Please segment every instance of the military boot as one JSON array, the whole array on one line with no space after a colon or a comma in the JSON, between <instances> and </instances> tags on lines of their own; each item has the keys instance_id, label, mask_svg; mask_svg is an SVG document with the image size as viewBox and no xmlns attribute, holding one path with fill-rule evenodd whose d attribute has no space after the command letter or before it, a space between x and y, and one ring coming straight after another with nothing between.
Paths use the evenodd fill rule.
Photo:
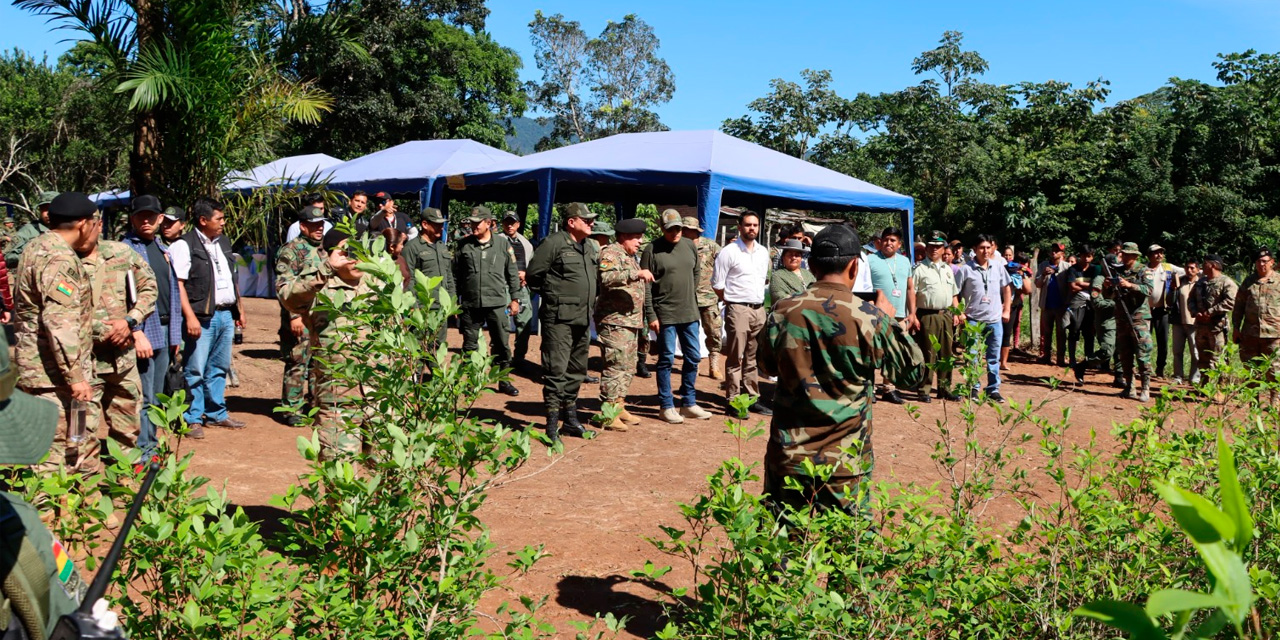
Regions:
<instances>
[{"instance_id":1,"label":"military boot","mask_svg":"<svg viewBox=\"0 0 1280 640\"><path fill-rule=\"evenodd\" d=\"M635 372L635 376L642 378L651 378L652 374L647 366L647 355L642 353L638 359Z\"/></svg>"},{"instance_id":2,"label":"military boot","mask_svg":"<svg viewBox=\"0 0 1280 640\"><path fill-rule=\"evenodd\" d=\"M1123 388L1125 385L1125 381L1121 373L1115 373L1113 379L1112 386L1118 388Z\"/></svg>"},{"instance_id":3,"label":"military boot","mask_svg":"<svg viewBox=\"0 0 1280 640\"><path fill-rule=\"evenodd\" d=\"M1129 377L1124 377L1122 388L1118 395L1122 398L1131 399L1136 399L1136 394L1133 387L1133 380Z\"/></svg>"},{"instance_id":4,"label":"military boot","mask_svg":"<svg viewBox=\"0 0 1280 640\"><path fill-rule=\"evenodd\" d=\"M710 371L709 375L712 380L724 380L724 374L720 353L712 353L709 358L709 367Z\"/></svg>"},{"instance_id":5,"label":"military boot","mask_svg":"<svg viewBox=\"0 0 1280 640\"><path fill-rule=\"evenodd\" d=\"M618 416L623 422L633 425L637 425L641 424L641 419L629 413L628 409L622 408Z\"/></svg>"},{"instance_id":6,"label":"military boot","mask_svg":"<svg viewBox=\"0 0 1280 640\"><path fill-rule=\"evenodd\" d=\"M560 432L567 436L583 438L595 435L593 430L585 428L579 421L576 406L571 406L564 409L561 413L563 420L563 427Z\"/></svg>"},{"instance_id":7,"label":"military boot","mask_svg":"<svg viewBox=\"0 0 1280 640\"><path fill-rule=\"evenodd\" d=\"M549 440L553 443L560 442L559 432L560 414L559 408L547 407L547 420L545 429Z\"/></svg>"},{"instance_id":8,"label":"military boot","mask_svg":"<svg viewBox=\"0 0 1280 640\"><path fill-rule=\"evenodd\" d=\"M1143 403L1150 401L1150 385L1151 375L1143 375L1141 379L1141 391L1138 400Z\"/></svg>"}]
</instances>

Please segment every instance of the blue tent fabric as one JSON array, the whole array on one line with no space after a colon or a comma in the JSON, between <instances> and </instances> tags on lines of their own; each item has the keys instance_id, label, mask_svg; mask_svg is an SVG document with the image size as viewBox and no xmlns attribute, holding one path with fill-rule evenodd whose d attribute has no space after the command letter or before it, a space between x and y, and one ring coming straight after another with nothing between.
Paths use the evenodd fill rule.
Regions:
<instances>
[{"instance_id":1,"label":"blue tent fabric","mask_svg":"<svg viewBox=\"0 0 1280 640\"><path fill-rule=\"evenodd\" d=\"M302 181L308 181L314 178L322 181L329 174L326 170L342 163L339 159L323 154L307 154L296 156L284 157L242 172L231 172L224 179L223 190L244 191ZM130 190L110 190L88 196L100 207L128 206L132 198Z\"/></svg>"},{"instance_id":2,"label":"blue tent fabric","mask_svg":"<svg viewBox=\"0 0 1280 640\"><path fill-rule=\"evenodd\" d=\"M473 171L498 162L516 158L513 154L470 140L432 140L407 142L345 162L333 168L329 187L349 194L357 190L372 192L383 191L390 193L428 192L438 177Z\"/></svg>"},{"instance_id":3,"label":"blue tent fabric","mask_svg":"<svg viewBox=\"0 0 1280 640\"><path fill-rule=\"evenodd\" d=\"M842 210L902 211L904 228L913 229L913 198L716 131L676 131L622 134L499 162L480 170L454 175L433 185L431 200L437 207L447 199L488 200L539 204L540 215L535 235L540 239L549 232L552 203L576 201L613 202L622 209L629 209L637 202L698 205L699 219L709 237L716 233L720 206L745 206L760 212L767 208L795 208L827 211Z\"/></svg>"}]
</instances>

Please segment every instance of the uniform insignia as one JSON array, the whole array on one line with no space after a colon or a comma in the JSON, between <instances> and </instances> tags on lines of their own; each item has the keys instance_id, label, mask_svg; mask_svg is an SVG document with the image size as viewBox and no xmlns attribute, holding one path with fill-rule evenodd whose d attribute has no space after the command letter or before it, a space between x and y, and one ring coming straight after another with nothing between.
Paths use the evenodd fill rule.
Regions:
<instances>
[{"instance_id":1,"label":"uniform insignia","mask_svg":"<svg viewBox=\"0 0 1280 640\"><path fill-rule=\"evenodd\" d=\"M58 285L56 286L56 290L61 293L69 297L74 295L74 287L65 281L59 281Z\"/></svg>"},{"instance_id":2,"label":"uniform insignia","mask_svg":"<svg viewBox=\"0 0 1280 640\"><path fill-rule=\"evenodd\" d=\"M63 583L66 584L75 570L74 565L60 542L55 537L52 544L52 550L55 562L58 579Z\"/></svg>"}]
</instances>

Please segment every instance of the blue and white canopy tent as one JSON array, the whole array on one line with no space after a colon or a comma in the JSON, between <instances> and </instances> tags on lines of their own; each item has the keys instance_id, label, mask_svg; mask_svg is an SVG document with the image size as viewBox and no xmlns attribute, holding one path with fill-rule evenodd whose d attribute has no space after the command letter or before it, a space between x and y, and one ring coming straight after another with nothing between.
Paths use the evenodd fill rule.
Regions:
<instances>
[{"instance_id":1,"label":"blue and white canopy tent","mask_svg":"<svg viewBox=\"0 0 1280 640\"><path fill-rule=\"evenodd\" d=\"M429 140L411 141L351 160L332 168L332 176L328 184L329 188L350 194L357 190L373 193L383 191L390 193L419 193L421 203L425 204L434 184L443 176L472 171L500 162L518 158L513 154L470 140Z\"/></svg>"},{"instance_id":2,"label":"blue and white canopy tent","mask_svg":"<svg viewBox=\"0 0 1280 640\"><path fill-rule=\"evenodd\" d=\"M284 157L242 172L231 172L224 179L223 190L240 192L272 186L279 186L312 181L322 181L328 178L329 174L327 170L342 163L339 159L323 154L306 154L297 156ZM132 198L130 190L110 190L91 195L90 199L102 207L128 206Z\"/></svg>"},{"instance_id":3,"label":"blue and white canopy tent","mask_svg":"<svg viewBox=\"0 0 1280 640\"><path fill-rule=\"evenodd\" d=\"M523 207L536 202L540 212L534 236L539 240L549 234L552 204L559 202L613 202L620 218L632 217L637 203L697 205L699 219L708 236L714 236L721 206L745 206L759 212L772 207L825 211L895 211L901 214L903 227L910 236L907 246L913 244L913 198L716 131L676 131L622 134L526 156L511 158L478 170L456 174L433 184L429 202L442 207L450 200L513 202Z\"/></svg>"}]
</instances>

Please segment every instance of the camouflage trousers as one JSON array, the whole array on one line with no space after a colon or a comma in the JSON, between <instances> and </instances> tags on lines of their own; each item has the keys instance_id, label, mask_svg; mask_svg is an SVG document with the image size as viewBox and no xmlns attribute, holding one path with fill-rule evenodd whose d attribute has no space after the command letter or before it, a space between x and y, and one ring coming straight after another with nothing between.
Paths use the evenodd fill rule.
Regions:
<instances>
[{"instance_id":1,"label":"camouflage trousers","mask_svg":"<svg viewBox=\"0 0 1280 640\"><path fill-rule=\"evenodd\" d=\"M1197 325L1195 327L1195 345L1198 355L1199 369L1202 373L1216 367L1220 361L1227 342L1227 329L1208 325Z\"/></svg>"},{"instance_id":2,"label":"camouflage trousers","mask_svg":"<svg viewBox=\"0 0 1280 640\"><path fill-rule=\"evenodd\" d=\"M867 515L869 511L868 502L868 494L864 493L859 497L859 488L872 477L870 473L858 476L838 478L832 478L825 482L821 482L811 476L799 475L795 476L802 488L798 491L786 487L785 475L766 465L763 491L768 495L767 504L777 517L782 517L785 513L782 505L788 505L800 513L808 513L823 512L834 509L844 512L851 516ZM855 502L845 497L845 488L849 488L849 496L859 501Z\"/></svg>"},{"instance_id":3,"label":"camouflage trousers","mask_svg":"<svg viewBox=\"0 0 1280 640\"><path fill-rule=\"evenodd\" d=\"M336 379L329 371L330 364L322 358L314 358L311 367L311 386L317 408L316 427L318 432L322 459L332 459L340 456L360 453L363 445L361 434L351 423L359 424L368 409L360 406L361 393L358 388L350 387Z\"/></svg>"},{"instance_id":4,"label":"camouflage trousers","mask_svg":"<svg viewBox=\"0 0 1280 640\"><path fill-rule=\"evenodd\" d=\"M1115 373L1119 373L1118 361L1115 357L1116 343L1116 320L1114 314L1114 304L1103 305L1095 304L1093 320L1097 345L1094 352L1094 359L1098 364L1098 368L1104 371Z\"/></svg>"},{"instance_id":5,"label":"camouflage trousers","mask_svg":"<svg viewBox=\"0 0 1280 640\"><path fill-rule=\"evenodd\" d=\"M284 364L281 398L281 406L299 409L304 408L307 400L306 385L310 363L310 330L305 328L302 337L295 337L286 322L281 328L279 334L281 346L281 359Z\"/></svg>"},{"instance_id":6,"label":"camouflage trousers","mask_svg":"<svg viewBox=\"0 0 1280 640\"><path fill-rule=\"evenodd\" d=\"M1149 376L1151 372L1150 358L1154 345L1151 334L1149 320L1139 320L1117 319L1116 326L1116 343L1117 355L1125 378L1133 378L1135 371L1135 359L1138 376L1143 377Z\"/></svg>"},{"instance_id":7,"label":"camouflage trousers","mask_svg":"<svg viewBox=\"0 0 1280 640\"><path fill-rule=\"evenodd\" d=\"M719 303L699 308L702 328L706 335L706 355L717 355L721 353L723 340L722 336L723 320Z\"/></svg>"},{"instance_id":8,"label":"camouflage trousers","mask_svg":"<svg viewBox=\"0 0 1280 640\"><path fill-rule=\"evenodd\" d=\"M59 408L59 419L48 457L42 462L33 467L38 472L48 472L64 469L71 471L93 472L101 469L100 454L101 446L97 435L100 412L87 411L85 422L85 439L77 445L68 442L68 438L71 419L71 406L72 400L69 389L63 388L24 389L29 395L53 402Z\"/></svg>"},{"instance_id":9,"label":"camouflage trousers","mask_svg":"<svg viewBox=\"0 0 1280 640\"><path fill-rule=\"evenodd\" d=\"M1250 362L1256 358L1264 359L1272 358L1267 374L1268 381L1274 382L1280 375L1280 339L1263 338L1241 335L1239 342L1239 354L1241 362L1247 364L1254 364Z\"/></svg>"},{"instance_id":10,"label":"camouflage trousers","mask_svg":"<svg viewBox=\"0 0 1280 640\"><path fill-rule=\"evenodd\" d=\"M618 404L625 402L633 379L639 352L638 348L640 332L647 333L647 329L631 328L612 325L597 325L598 338L602 348L604 363L600 386L600 401Z\"/></svg>"},{"instance_id":11,"label":"camouflage trousers","mask_svg":"<svg viewBox=\"0 0 1280 640\"><path fill-rule=\"evenodd\" d=\"M31 395L52 401L59 406L59 421L49 457L35 468L43 472L61 468L87 474L102 471L103 438L102 427L106 425L106 435L127 448L136 448L141 426L141 411L144 404L140 378L136 367L130 367L121 372L98 373L92 384L92 397L85 415L85 432L83 441L78 444L69 443L68 438L71 422L71 397L68 389L42 389L30 391Z\"/></svg>"},{"instance_id":12,"label":"camouflage trousers","mask_svg":"<svg viewBox=\"0 0 1280 640\"><path fill-rule=\"evenodd\" d=\"M516 298L520 305L520 311L513 319L515 340L514 344L513 359L517 361L524 360L528 351L529 341L532 334L532 325L533 311L529 289L523 286L517 293Z\"/></svg>"}]
</instances>

